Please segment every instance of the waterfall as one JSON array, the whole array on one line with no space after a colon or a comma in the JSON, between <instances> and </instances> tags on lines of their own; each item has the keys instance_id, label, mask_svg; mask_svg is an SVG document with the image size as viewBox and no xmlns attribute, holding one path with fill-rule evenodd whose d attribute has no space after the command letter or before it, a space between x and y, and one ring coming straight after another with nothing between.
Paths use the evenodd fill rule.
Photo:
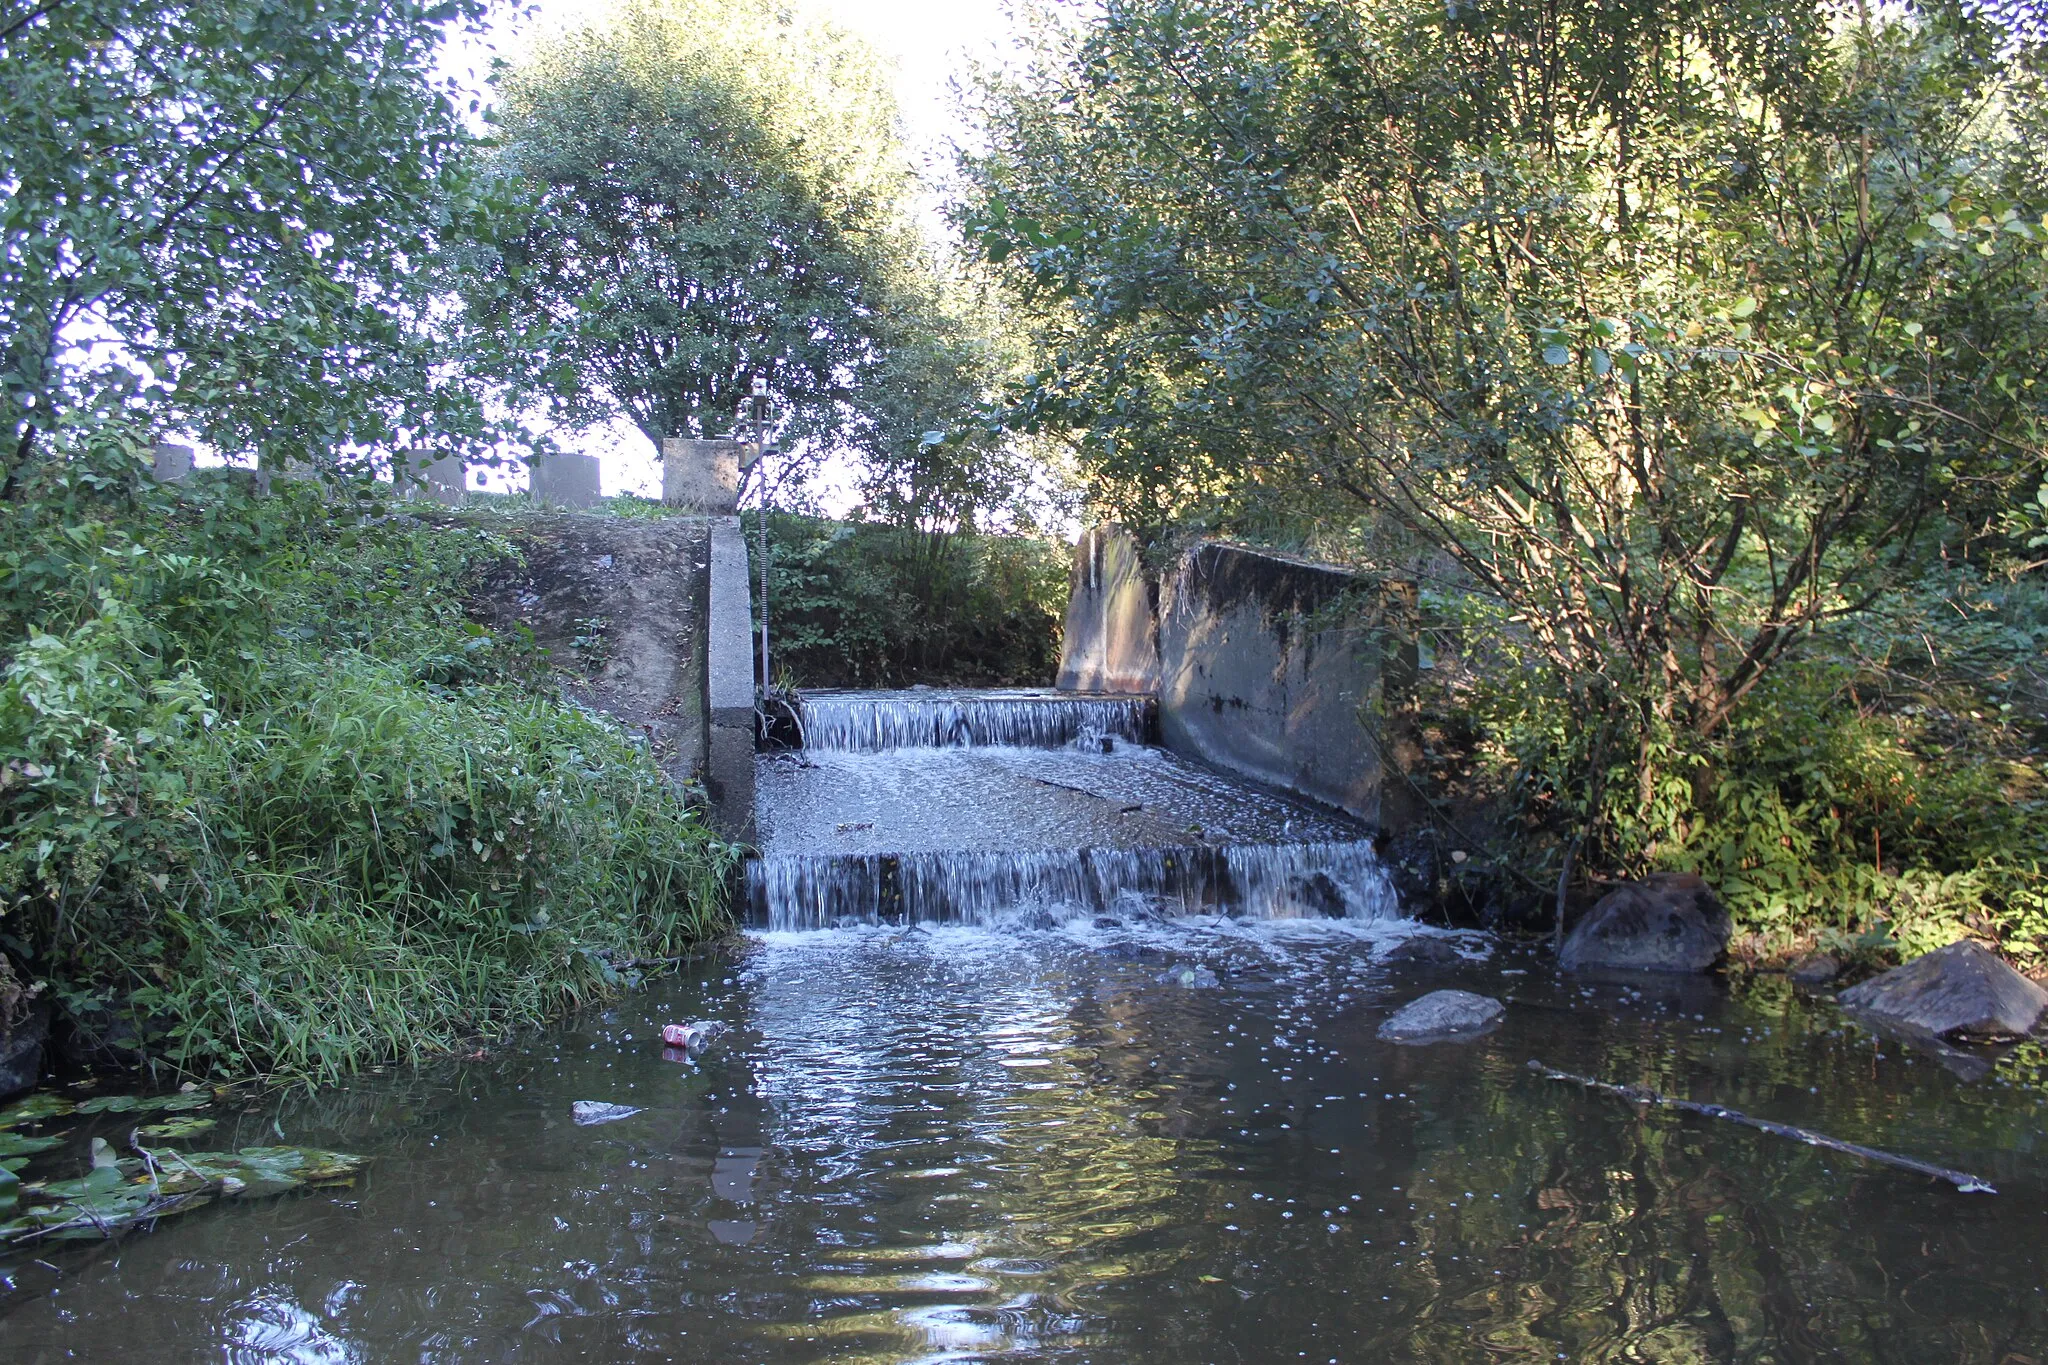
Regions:
<instances>
[{"instance_id":1,"label":"waterfall","mask_svg":"<svg viewBox=\"0 0 2048 1365\"><path fill-rule=\"evenodd\" d=\"M804 694L799 705L805 748L869 753L897 749L993 746L1055 748L1094 738L1144 744L1151 728L1154 705L1149 696L1084 696L1026 692L932 693L821 692Z\"/></svg>"},{"instance_id":2,"label":"waterfall","mask_svg":"<svg viewBox=\"0 0 2048 1365\"><path fill-rule=\"evenodd\" d=\"M1025 918L1047 924L1076 916L1218 914L1251 919L1311 918L1380 919L1399 915L1393 888L1369 841L1292 844L926 852L922 853L771 856L749 865L749 893L755 919L773 930L817 929L852 923L963 923L991 927Z\"/></svg>"},{"instance_id":3,"label":"waterfall","mask_svg":"<svg viewBox=\"0 0 2048 1365\"><path fill-rule=\"evenodd\" d=\"M1398 902L1364 825L1144 746L1155 722L1152 697L1036 691L920 691L804 693L799 703L804 754L767 755L760 760L762 856L747 866L749 920L772 930L808 930L866 923L954 923L1046 927L1077 917L1143 918L1209 914L1260 920L1315 918L1374 920L1399 916Z\"/></svg>"}]
</instances>

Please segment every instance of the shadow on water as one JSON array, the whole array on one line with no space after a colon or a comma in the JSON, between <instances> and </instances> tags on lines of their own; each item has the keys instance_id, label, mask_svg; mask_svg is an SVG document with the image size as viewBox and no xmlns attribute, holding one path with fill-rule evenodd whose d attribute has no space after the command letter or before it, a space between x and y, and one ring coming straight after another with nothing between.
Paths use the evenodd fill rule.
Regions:
<instances>
[{"instance_id":1,"label":"shadow on water","mask_svg":"<svg viewBox=\"0 0 2048 1365\"><path fill-rule=\"evenodd\" d=\"M1513 954L1432 970L1384 962L1399 922L1074 922L1047 932L948 926L761 934L749 949L487 1060L279 1098L210 1136L218 1146L285 1140L370 1152L377 1160L357 1189L194 1213L105 1250L72 1244L9 1259L0 1355L9 1361L985 1360L1110 1361L1824 1360L2021 1362L2044 1354L2042 1100L2031 1049L1975 1086L1780 983L1562 982ZM1637 1107L1530 1076L1527 1059L1705 1100L1979 1172L2002 1192L1977 1196L1723 1124ZM1467 1046L1401 1047L1374 1036L1391 1007L1446 983L1511 997L1503 1027ZM693 1067L663 1060L659 1024L705 1015L737 1026ZM644 1107L621 1122L579 1128L569 1106L584 1098ZM1220 984L1189 989L1170 967L1207 965Z\"/></svg>"}]
</instances>

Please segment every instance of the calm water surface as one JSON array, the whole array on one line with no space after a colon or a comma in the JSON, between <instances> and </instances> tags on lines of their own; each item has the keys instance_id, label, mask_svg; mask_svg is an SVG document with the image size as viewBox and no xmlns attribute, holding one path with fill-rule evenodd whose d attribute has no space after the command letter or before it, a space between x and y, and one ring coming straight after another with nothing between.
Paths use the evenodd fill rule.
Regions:
<instances>
[{"instance_id":1,"label":"calm water surface","mask_svg":"<svg viewBox=\"0 0 2048 1365\"><path fill-rule=\"evenodd\" d=\"M777 935L489 1059L278 1099L223 1123L207 1146L292 1141L374 1154L358 1188L200 1211L113 1246L62 1245L4 1262L0 1359L118 1361L1314 1362L1443 1361L2048 1361L2042 1092L2020 1057L1979 1081L1853 1028L1783 984L1564 985L1512 953L1433 972L1382 961L1406 926L1329 922L1080 923L1049 931L866 928ZM1977 1172L2001 1192L1976 1196L1730 1125L1634 1107L1529 1075L1529 1060L1708 1099ZM1391 1007L1445 983L1512 996L1504 1026L1470 1045L1398 1048L1373 1035ZM736 1027L695 1066L663 1060L659 1024L706 1015ZM569 1109L585 1098L644 1107L626 1121L578 1128ZM1221 977L1214 988L1161 983L1169 967L1201 962Z\"/></svg>"}]
</instances>

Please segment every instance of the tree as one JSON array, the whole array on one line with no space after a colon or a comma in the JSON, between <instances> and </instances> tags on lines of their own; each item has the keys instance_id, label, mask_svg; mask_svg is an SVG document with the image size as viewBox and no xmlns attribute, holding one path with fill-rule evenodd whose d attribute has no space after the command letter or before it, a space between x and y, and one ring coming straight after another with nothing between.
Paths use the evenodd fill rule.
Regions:
<instances>
[{"instance_id":1,"label":"tree","mask_svg":"<svg viewBox=\"0 0 2048 1365\"><path fill-rule=\"evenodd\" d=\"M1280 506L1332 539L1364 522L1399 529L1499 614L1502 638L1534 664L1552 716L1534 756L1556 808L1625 861L1678 826L1713 739L1804 634L1866 607L1918 571L1944 536L1999 514L2040 479L2048 399L2047 224L2037 78L1991 25L1948 5L1862 11L1797 0L1729 3L1111 0L1098 20L1048 32L1032 73L988 92L992 151L969 168L979 189L963 222L1034 312L1040 361L1012 419L1075 434L1104 509L1152 529L1191 516L1230 526Z\"/></svg>"},{"instance_id":2,"label":"tree","mask_svg":"<svg viewBox=\"0 0 2048 1365\"><path fill-rule=\"evenodd\" d=\"M610 27L567 34L504 79L498 166L530 195L531 217L470 288L474 311L527 348L561 419L586 423L624 413L654 442L673 435L722 435L757 374L790 419L785 444L827 435L847 421L850 398L883 358L884 340L918 292L907 284L920 265L916 233L905 209L911 182L880 60L846 32L766 1L663 0L621 8Z\"/></svg>"},{"instance_id":3,"label":"tree","mask_svg":"<svg viewBox=\"0 0 2048 1365\"><path fill-rule=\"evenodd\" d=\"M321 455L341 443L440 445L485 431L481 402L433 325L440 262L451 240L478 232L490 205L472 195L461 174L465 136L430 70L435 47L448 26L481 21L486 0L0 0L0 183L8 188L0 207L0 489L19 497L30 463L58 427L124 415L153 429L186 429L225 449Z\"/></svg>"}]
</instances>

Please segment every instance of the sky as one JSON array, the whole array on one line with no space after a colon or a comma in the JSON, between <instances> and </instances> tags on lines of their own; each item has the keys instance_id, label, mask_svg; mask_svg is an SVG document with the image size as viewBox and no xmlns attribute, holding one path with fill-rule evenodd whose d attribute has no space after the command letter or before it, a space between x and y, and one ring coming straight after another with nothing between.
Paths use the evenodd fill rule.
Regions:
<instances>
[{"instance_id":1,"label":"sky","mask_svg":"<svg viewBox=\"0 0 2048 1365\"><path fill-rule=\"evenodd\" d=\"M896 92L908 144L924 170L941 170L950 163L949 147L969 133L957 112L951 88L975 60L1001 60L1010 52L1008 0L797 0L825 13L840 25L864 37L896 70ZM556 431L555 438L566 448L597 456L603 466L602 487L607 496L628 491L659 496L658 454L636 427L622 421L580 432ZM490 46L506 57L516 56L532 35L582 23L602 12L605 0L541 0L531 18L501 23L491 36ZM843 512L849 496L842 470L837 478L829 465L822 484L814 489L827 512ZM462 58L488 59L488 54L472 49L455 56L453 65L468 66ZM927 227L937 231L936 213L932 213ZM505 486L494 474L487 486Z\"/></svg>"}]
</instances>

